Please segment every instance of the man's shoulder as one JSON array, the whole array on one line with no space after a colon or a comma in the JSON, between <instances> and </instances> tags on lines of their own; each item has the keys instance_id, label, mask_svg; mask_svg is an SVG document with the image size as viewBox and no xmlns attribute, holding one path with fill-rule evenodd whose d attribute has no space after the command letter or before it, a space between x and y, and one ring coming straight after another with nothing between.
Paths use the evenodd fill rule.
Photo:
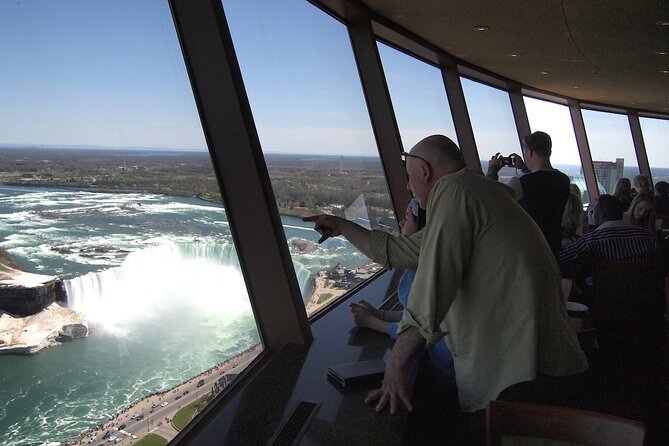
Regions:
<instances>
[{"instance_id":1,"label":"man's shoulder","mask_svg":"<svg viewBox=\"0 0 669 446\"><path fill-rule=\"evenodd\" d=\"M453 173L445 175L438 180L435 186L435 189L445 189L454 186L463 186L467 188L476 187L481 187L485 188L492 187L496 187L497 182L491 181L487 178L478 172L467 168L463 168Z\"/></svg>"},{"instance_id":2,"label":"man's shoulder","mask_svg":"<svg viewBox=\"0 0 669 446\"><path fill-rule=\"evenodd\" d=\"M623 222L619 224L611 225L605 225L592 231L591 238L601 238L621 236L627 237L631 236L635 236L652 239L654 237L648 229L639 227Z\"/></svg>"},{"instance_id":3,"label":"man's shoulder","mask_svg":"<svg viewBox=\"0 0 669 446\"><path fill-rule=\"evenodd\" d=\"M565 182L570 183L570 178L565 174L557 169L544 169L531 172L527 173L520 178L526 181L531 180L541 180L548 181Z\"/></svg>"},{"instance_id":4,"label":"man's shoulder","mask_svg":"<svg viewBox=\"0 0 669 446\"><path fill-rule=\"evenodd\" d=\"M523 189L531 189L535 191L543 190L543 191L561 195L565 200L568 196L570 189L570 178L559 170L552 169L550 170L540 170L523 175L519 179Z\"/></svg>"},{"instance_id":5,"label":"man's shoulder","mask_svg":"<svg viewBox=\"0 0 669 446\"><path fill-rule=\"evenodd\" d=\"M443 177L439 179L430 195L429 201L443 202L442 196L447 195L461 197L499 197L504 196L513 199L513 193L511 189L502 183L490 180L476 171L468 169L461 169L461 170Z\"/></svg>"}]
</instances>

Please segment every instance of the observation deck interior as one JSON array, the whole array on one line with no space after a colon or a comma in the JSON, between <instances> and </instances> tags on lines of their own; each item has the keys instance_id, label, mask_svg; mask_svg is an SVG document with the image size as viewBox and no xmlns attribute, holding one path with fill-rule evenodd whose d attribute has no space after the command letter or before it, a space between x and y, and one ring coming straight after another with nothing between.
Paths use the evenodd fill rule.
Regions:
<instances>
[{"instance_id":1,"label":"observation deck interior","mask_svg":"<svg viewBox=\"0 0 669 446\"><path fill-rule=\"evenodd\" d=\"M224 205L225 221L263 351L169 443L173 445L256 444L348 445L459 444L459 415L449 403L441 406L420 357L412 365L415 413L379 414L363 402L369 387L342 391L326 379L328 366L384 357L393 345L388 337L354 325L347 304L363 300L386 309L395 306L398 272L369 268L349 291L308 309L293 258L295 251L282 221L288 208L293 218L321 209L343 215L360 196L364 212L353 215L373 228L396 231L410 197L402 154L425 136L441 132L458 143L469 169L483 171L492 155L521 153L523 136L542 129L553 136L554 164L569 174L582 191L583 204L592 203L620 176L648 175L652 183L669 179L669 0L546 1L339 0L161 0L174 24L174 46L191 88L194 107ZM662 348L651 355L616 365L595 352L591 358L590 393L581 395L579 406L646 422L648 445L669 445L669 348L658 340ZM311 156L319 146L339 167L322 174L329 182L349 176L344 158L371 162L378 171L361 169L363 181L338 189L343 196L324 204L304 202L313 185L299 182L286 171L272 171L271 155ZM660 239L665 274L669 276L669 241ZM325 261L315 276L338 267ZM309 256L318 243L300 245ZM290 198L280 203L279 186ZM303 98L296 95L296 87L304 87ZM441 430L429 430L435 419Z\"/></svg>"},{"instance_id":2,"label":"observation deck interior","mask_svg":"<svg viewBox=\"0 0 669 446\"><path fill-rule=\"evenodd\" d=\"M601 191L594 165L603 152L592 154L591 147L599 145L597 134L587 132L589 113L620 117L640 173L653 177L653 159L659 159L658 153L669 151L669 138L660 147L643 136L644 120L658 120L667 130L669 106L669 4L660 1L589 3L570 1L532 2L496 2L476 1L453 3L434 0L420 2L323 0L310 2L346 25L396 215L402 215L402 204L409 198L404 187L406 180L398 153L410 148L400 135L402 131L377 46L385 45L439 71L446 91L456 137L470 168L481 169L492 149L484 149L475 117L477 104L468 101L468 83L472 81L507 96L517 141L533 127L526 105L528 98L562 106L568 116L581 168L585 202L595 200ZM375 414L362 404L361 393L339 394L325 378L327 365L381 356L384 348L375 334L367 333L361 346L354 339L345 303L364 298L379 304L379 295L389 295L387 272L306 322L298 304L288 305L294 297L289 286L272 284L273 302L263 302L263 290L251 292L266 348L265 354L228 393L176 440L173 444L206 444L219 438L245 439L255 436L259 444L268 440L301 399L319 403L321 414L312 418L301 444L397 444L418 438L406 413L393 417ZM234 53L222 11L211 3L174 0L171 3L201 113L222 120L232 117L238 121L218 131L209 123L209 145L219 162L221 188L226 191L252 186L257 197L245 202L271 203L263 167L252 158L260 149ZM667 355L653 371L653 387L635 386L623 379L618 385L626 389L610 399L593 391L592 398L600 398L600 409L645 421L649 427L648 444L666 444L669 407L666 396ZM235 212L234 193L229 196L239 243L242 248L258 233L270 233L271 209L260 217L254 212L245 217ZM258 170L258 178L234 180L228 164L238 171ZM289 384L275 395L279 373L288 374L278 379ZM232 137L236 142L234 154L224 147ZM280 308L292 308L287 313L262 315ZM248 166L239 168L239 157L247 157ZM277 290L287 289L285 297L277 298ZM282 364L277 372L271 361ZM221 77L229 84L221 88Z\"/></svg>"}]
</instances>

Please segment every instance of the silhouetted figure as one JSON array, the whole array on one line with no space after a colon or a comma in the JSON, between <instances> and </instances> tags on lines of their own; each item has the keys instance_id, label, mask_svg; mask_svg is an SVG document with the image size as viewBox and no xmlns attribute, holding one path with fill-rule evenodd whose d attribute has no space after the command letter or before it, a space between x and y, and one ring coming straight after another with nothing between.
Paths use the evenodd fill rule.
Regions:
<instances>
[{"instance_id":1,"label":"silhouetted figure","mask_svg":"<svg viewBox=\"0 0 669 446\"><path fill-rule=\"evenodd\" d=\"M616 183L614 190L612 195L620 200L623 205L623 210L626 211L629 207L633 198L632 195L632 189L630 180L627 178L620 178Z\"/></svg>"},{"instance_id":2,"label":"silhouetted figure","mask_svg":"<svg viewBox=\"0 0 669 446\"><path fill-rule=\"evenodd\" d=\"M669 217L669 183L665 181L660 181L655 184L655 204L656 216Z\"/></svg>"},{"instance_id":3,"label":"silhouetted figure","mask_svg":"<svg viewBox=\"0 0 669 446\"><path fill-rule=\"evenodd\" d=\"M650 180L646 175L641 174L634 177L633 181L634 189L632 193L633 198L640 193L647 192L652 194L652 190Z\"/></svg>"},{"instance_id":4,"label":"silhouetted figure","mask_svg":"<svg viewBox=\"0 0 669 446\"><path fill-rule=\"evenodd\" d=\"M546 133L538 131L527 136L523 139L522 158L515 153L510 155L513 163L511 167L521 170L525 174L518 177L513 177L507 185L513 189L518 202L533 219L542 231L553 253L557 258L562 242L562 218L565 206L570 194L570 181L568 176L552 167L550 160L552 152L552 142L550 136ZM489 163L487 177L494 180L498 180L498 173L502 166L502 156L498 153L491 158Z\"/></svg>"}]
</instances>

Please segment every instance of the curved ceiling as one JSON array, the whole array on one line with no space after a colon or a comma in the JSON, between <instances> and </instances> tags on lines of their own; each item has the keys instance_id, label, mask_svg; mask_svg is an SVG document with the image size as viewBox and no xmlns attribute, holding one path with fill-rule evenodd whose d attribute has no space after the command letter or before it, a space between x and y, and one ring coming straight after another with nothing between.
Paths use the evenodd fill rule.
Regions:
<instances>
[{"instance_id":1,"label":"curved ceiling","mask_svg":"<svg viewBox=\"0 0 669 446\"><path fill-rule=\"evenodd\" d=\"M618 0L596 1L571 0L507 1L483 0L361 0L365 5L377 14L395 23L459 59L528 86L589 102L662 113L669 113L669 0Z\"/></svg>"}]
</instances>

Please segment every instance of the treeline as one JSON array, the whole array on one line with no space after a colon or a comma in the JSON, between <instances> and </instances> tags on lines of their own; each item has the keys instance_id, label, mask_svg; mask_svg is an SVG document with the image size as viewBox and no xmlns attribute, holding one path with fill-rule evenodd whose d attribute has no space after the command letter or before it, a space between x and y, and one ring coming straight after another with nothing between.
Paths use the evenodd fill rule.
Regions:
<instances>
[{"instance_id":1,"label":"treeline","mask_svg":"<svg viewBox=\"0 0 669 446\"><path fill-rule=\"evenodd\" d=\"M221 196L209 156L206 152L126 150L52 149L2 148L0 152L0 184L76 188L96 191L141 192L179 196L198 197L212 201L221 201ZM344 215L344 209L362 195L371 219L382 224L384 220L393 220L386 182L379 160L371 157L345 157L302 155L281 155L267 154L265 158L273 190L280 212L299 216L320 211Z\"/></svg>"}]
</instances>

